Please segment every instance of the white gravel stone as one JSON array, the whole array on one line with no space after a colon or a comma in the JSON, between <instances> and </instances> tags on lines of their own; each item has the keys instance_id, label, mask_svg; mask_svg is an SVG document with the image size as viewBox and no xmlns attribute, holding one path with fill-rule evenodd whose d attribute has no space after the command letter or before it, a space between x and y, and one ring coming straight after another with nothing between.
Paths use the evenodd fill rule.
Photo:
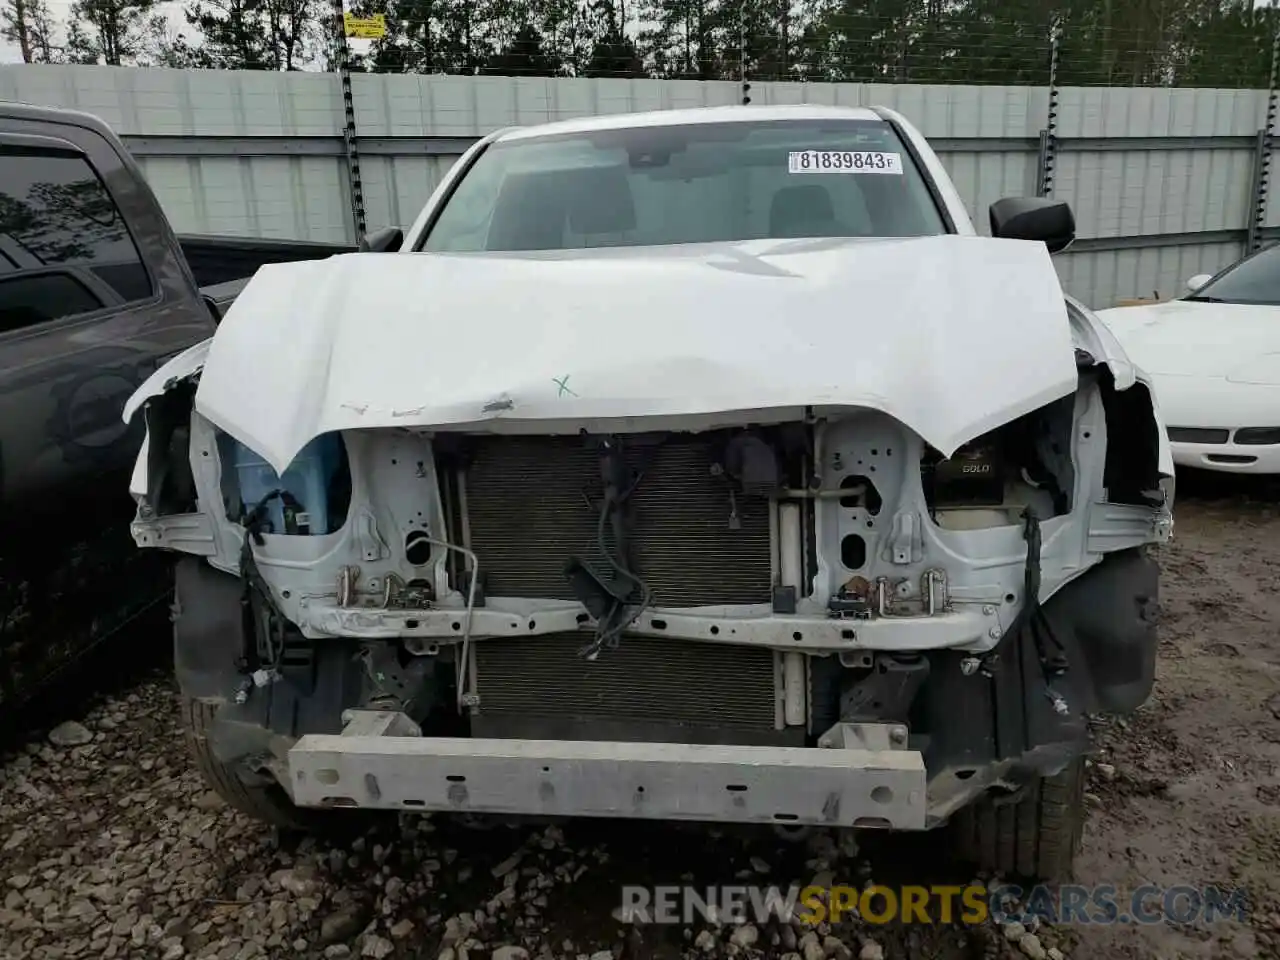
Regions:
<instances>
[{"instance_id":1,"label":"white gravel stone","mask_svg":"<svg viewBox=\"0 0 1280 960\"><path fill-rule=\"evenodd\" d=\"M729 938L729 942L741 948L745 948L753 946L759 941L759 931L755 925L751 923L744 923L734 929Z\"/></svg>"},{"instance_id":2,"label":"white gravel stone","mask_svg":"<svg viewBox=\"0 0 1280 960\"><path fill-rule=\"evenodd\" d=\"M1025 955L1033 960L1046 960L1047 954L1038 937L1034 934L1028 933L1018 940L1018 946Z\"/></svg>"},{"instance_id":3,"label":"white gravel stone","mask_svg":"<svg viewBox=\"0 0 1280 960\"><path fill-rule=\"evenodd\" d=\"M517 869L523 857L521 851L500 862L491 869L492 876L496 878L503 878L512 873Z\"/></svg>"},{"instance_id":4,"label":"white gravel stone","mask_svg":"<svg viewBox=\"0 0 1280 960\"><path fill-rule=\"evenodd\" d=\"M93 741L93 733L85 726L75 721L66 721L53 728L48 735L49 741L56 746L67 748L85 745Z\"/></svg>"},{"instance_id":5,"label":"white gravel stone","mask_svg":"<svg viewBox=\"0 0 1280 960\"><path fill-rule=\"evenodd\" d=\"M869 941L862 946L859 955L859 960L884 960L885 955L883 947L878 943L873 941Z\"/></svg>"},{"instance_id":6,"label":"white gravel stone","mask_svg":"<svg viewBox=\"0 0 1280 960\"><path fill-rule=\"evenodd\" d=\"M1025 936L1027 932L1023 924L1016 922L1011 922L1003 925L1002 932L1005 939L1012 943L1017 943Z\"/></svg>"}]
</instances>

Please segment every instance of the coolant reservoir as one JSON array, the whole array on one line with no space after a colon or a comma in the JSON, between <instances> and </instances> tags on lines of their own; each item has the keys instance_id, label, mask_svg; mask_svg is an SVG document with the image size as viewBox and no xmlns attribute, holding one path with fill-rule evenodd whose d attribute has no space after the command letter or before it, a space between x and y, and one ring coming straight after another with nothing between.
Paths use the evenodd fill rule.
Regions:
<instances>
[{"instance_id":1,"label":"coolant reservoir","mask_svg":"<svg viewBox=\"0 0 1280 960\"><path fill-rule=\"evenodd\" d=\"M332 483L343 462L343 446L339 433L329 433L316 438L304 447L281 475L247 446L227 436L223 436L223 462L233 469L238 482L242 513L248 512L274 491L280 490L290 495L297 506L287 505L280 496L272 498L265 506L265 533L292 535L321 535L330 532L330 512L329 495Z\"/></svg>"}]
</instances>

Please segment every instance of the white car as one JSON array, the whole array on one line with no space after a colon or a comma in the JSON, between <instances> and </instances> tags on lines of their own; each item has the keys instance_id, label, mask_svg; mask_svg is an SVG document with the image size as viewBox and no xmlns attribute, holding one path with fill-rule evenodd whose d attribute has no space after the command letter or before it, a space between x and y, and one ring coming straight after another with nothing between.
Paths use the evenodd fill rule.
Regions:
<instances>
[{"instance_id":1,"label":"white car","mask_svg":"<svg viewBox=\"0 0 1280 960\"><path fill-rule=\"evenodd\" d=\"M694 110L593 118L491 134L459 160L409 230L371 234L362 253L262 268L227 313L211 343L168 363L129 402L149 431L134 477L137 544L178 552L175 663L198 761L229 802L268 821L294 826L339 808L773 823L789 836L811 825L914 830L952 823L965 855L990 869L1048 878L1066 874L1078 839L1088 712L1129 713L1149 696L1155 664L1158 568L1146 548L1168 535L1171 454L1149 387L1093 314L1064 296L1049 254L1071 242L1075 219L1060 200L1009 198L991 206L992 237L978 236L942 164L917 131L891 110L810 106Z\"/></svg>"},{"instance_id":2,"label":"white car","mask_svg":"<svg viewBox=\"0 0 1280 960\"><path fill-rule=\"evenodd\" d=\"M1175 462L1181 466L1236 473L1280 474L1280 246L1271 246L1239 261L1214 276L1196 275L1188 281L1189 296L1161 303L1104 310L1097 314L1119 339L1131 360L1153 378L1160 410L1167 427Z\"/></svg>"}]
</instances>

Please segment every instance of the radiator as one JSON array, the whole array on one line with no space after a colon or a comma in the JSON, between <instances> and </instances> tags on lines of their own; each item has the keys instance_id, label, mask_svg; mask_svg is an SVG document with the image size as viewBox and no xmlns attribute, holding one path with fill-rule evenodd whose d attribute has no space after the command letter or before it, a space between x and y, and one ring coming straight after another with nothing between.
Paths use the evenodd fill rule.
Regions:
<instances>
[{"instance_id":1,"label":"radiator","mask_svg":"<svg viewBox=\"0 0 1280 960\"><path fill-rule=\"evenodd\" d=\"M769 650L736 645L624 635L616 649L604 649L594 662L577 655L591 637L586 631L511 639L488 639L475 642L475 682L480 704L470 720L474 736L702 743L788 744L803 739L803 730L775 730L777 694L774 653Z\"/></svg>"},{"instance_id":2,"label":"radiator","mask_svg":"<svg viewBox=\"0 0 1280 960\"><path fill-rule=\"evenodd\" d=\"M731 500L728 483L712 474L713 446L705 435L687 435L646 447L634 439L624 446L630 467L645 472L630 499L631 539L636 572L650 584L654 606L683 607L718 604L769 603L772 598L768 501L739 495ZM475 437L466 476L467 518L471 547L479 558L482 582L487 595L525 598L574 599L563 571L567 560L575 554L603 574L610 573L595 544L601 488L598 454L577 437ZM730 521L734 504L739 521L735 530Z\"/></svg>"}]
</instances>

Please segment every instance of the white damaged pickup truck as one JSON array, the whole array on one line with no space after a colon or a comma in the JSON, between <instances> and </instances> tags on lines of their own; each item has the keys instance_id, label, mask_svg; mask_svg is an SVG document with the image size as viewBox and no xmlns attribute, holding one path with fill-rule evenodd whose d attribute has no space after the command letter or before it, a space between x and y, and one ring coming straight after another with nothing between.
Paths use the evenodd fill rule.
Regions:
<instances>
[{"instance_id":1,"label":"white damaged pickup truck","mask_svg":"<svg viewBox=\"0 0 1280 960\"><path fill-rule=\"evenodd\" d=\"M1067 875L1078 836L1088 713L1133 711L1153 682L1158 570L1147 549L1169 536L1173 464L1150 386L1088 310L1064 296L1049 256L1075 236L1070 208L1048 199L1007 199L991 206L992 237L978 237L939 160L912 125L890 110L804 106L709 109L587 119L494 133L453 166L412 228L371 234L360 253L261 268L210 339L159 370L126 407L148 430L132 481L139 547L177 551L175 660L194 751L211 785L236 806L282 826L347 815L332 808L753 822L797 833L810 826L920 830L949 825L963 855L991 869L1048 878Z\"/></svg>"}]
</instances>

